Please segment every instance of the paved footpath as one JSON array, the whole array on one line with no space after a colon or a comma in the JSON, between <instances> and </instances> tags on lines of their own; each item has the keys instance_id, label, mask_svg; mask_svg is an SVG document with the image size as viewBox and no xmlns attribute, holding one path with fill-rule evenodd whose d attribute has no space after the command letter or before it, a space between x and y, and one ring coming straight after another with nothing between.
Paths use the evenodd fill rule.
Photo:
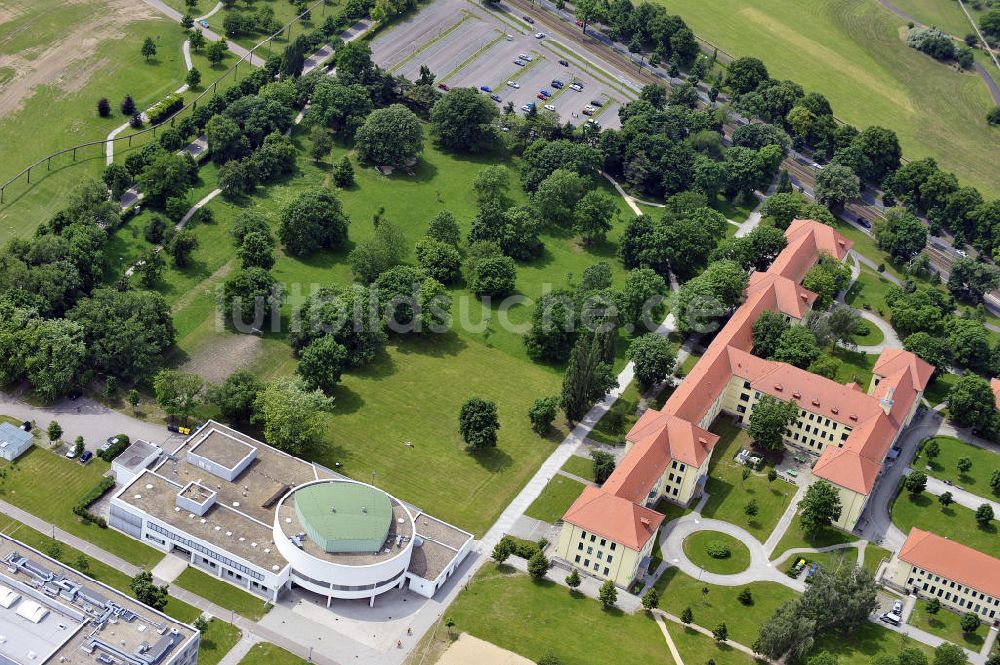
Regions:
<instances>
[{"instance_id":1,"label":"paved footpath","mask_svg":"<svg viewBox=\"0 0 1000 665\"><path fill-rule=\"evenodd\" d=\"M984 504L990 505L995 515L1000 516L1000 502L990 498L980 496L969 491L953 485L949 485L943 481L937 478L928 475L926 490L931 494L935 496L940 496L946 492L950 492L956 504L970 509L974 511Z\"/></svg>"}]
</instances>

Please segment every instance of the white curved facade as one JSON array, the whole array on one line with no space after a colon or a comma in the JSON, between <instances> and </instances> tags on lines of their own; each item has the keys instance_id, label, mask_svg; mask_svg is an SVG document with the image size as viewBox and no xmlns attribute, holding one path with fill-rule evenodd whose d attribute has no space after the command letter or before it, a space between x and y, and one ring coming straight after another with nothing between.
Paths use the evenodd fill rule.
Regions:
<instances>
[{"instance_id":1,"label":"white curved facade","mask_svg":"<svg viewBox=\"0 0 1000 665\"><path fill-rule=\"evenodd\" d=\"M275 511L274 530L275 549L290 563L289 580L296 585L328 598L351 599L370 598L395 588L402 588L411 559L415 539L409 538L397 548L398 552L387 558L371 557L376 560L371 563L343 563L336 561L337 556L317 555L300 548L290 540L299 527L299 523L281 524L281 518L287 501L300 489L320 483L351 483L379 492L383 491L369 485L348 480L320 480L296 487L282 498ZM388 495L391 503L401 507L406 530L413 534L415 529L412 516L395 497Z\"/></svg>"}]
</instances>

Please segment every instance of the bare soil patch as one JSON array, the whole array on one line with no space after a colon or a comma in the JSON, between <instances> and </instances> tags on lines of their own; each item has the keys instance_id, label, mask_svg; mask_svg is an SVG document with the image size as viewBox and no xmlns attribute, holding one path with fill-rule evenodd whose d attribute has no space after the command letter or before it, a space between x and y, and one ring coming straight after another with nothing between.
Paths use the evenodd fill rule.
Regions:
<instances>
[{"instance_id":1,"label":"bare soil patch","mask_svg":"<svg viewBox=\"0 0 1000 665\"><path fill-rule=\"evenodd\" d=\"M532 665L532 661L519 655L490 643L467 634L463 633L444 653L441 658L437 661L437 665L468 665L473 662L479 665Z\"/></svg>"},{"instance_id":2,"label":"bare soil patch","mask_svg":"<svg viewBox=\"0 0 1000 665\"><path fill-rule=\"evenodd\" d=\"M196 374L210 383L220 383L236 370L249 368L263 354L262 339L256 335L244 334L233 334L224 336L216 336L213 341L196 350L183 364L179 370Z\"/></svg>"}]
</instances>

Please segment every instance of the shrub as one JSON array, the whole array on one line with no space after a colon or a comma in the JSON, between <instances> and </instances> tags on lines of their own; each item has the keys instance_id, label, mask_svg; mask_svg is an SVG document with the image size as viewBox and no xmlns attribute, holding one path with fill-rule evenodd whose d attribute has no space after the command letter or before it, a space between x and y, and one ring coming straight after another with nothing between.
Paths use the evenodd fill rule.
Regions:
<instances>
[{"instance_id":1,"label":"shrub","mask_svg":"<svg viewBox=\"0 0 1000 665\"><path fill-rule=\"evenodd\" d=\"M149 109L146 114L152 124L158 124L168 118L184 106L184 97L176 93L170 93L159 102Z\"/></svg>"},{"instance_id":2,"label":"shrub","mask_svg":"<svg viewBox=\"0 0 1000 665\"><path fill-rule=\"evenodd\" d=\"M712 558L721 559L727 558L731 556L731 550L729 545L722 541L710 541L707 546L707 552Z\"/></svg>"},{"instance_id":3,"label":"shrub","mask_svg":"<svg viewBox=\"0 0 1000 665\"><path fill-rule=\"evenodd\" d=\"M106 528L106 522L104 518L89 511L88 506L92 504L103 496L115 486L115 481L113 477L105 477L94 487L82 496L73 509L73 512L85 521L97 524L100 528Z\"/></svg>"},{"instance_id":4,"label":"shrub","mask_svg":"<svg viewBox=\"0 0 1000 665\"><path fill-rule=\"evenodd\" d=\"M99 457L105 461L110 463L130 445L130 439L128 435L123 434L119 434L113 437L118 439L118 443L111 445L99 454Z\"/></svg>"}]
</instances>

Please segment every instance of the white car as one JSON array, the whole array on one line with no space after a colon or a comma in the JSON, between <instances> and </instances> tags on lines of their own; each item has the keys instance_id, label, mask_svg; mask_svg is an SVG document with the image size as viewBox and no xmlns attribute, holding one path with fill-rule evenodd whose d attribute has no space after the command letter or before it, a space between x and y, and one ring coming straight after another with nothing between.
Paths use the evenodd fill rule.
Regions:
<instances>
[{"instance_id":1,"label":"white car","mask_svg":"<svg viewBox=\"0 0 1000 665\"><path fill-rule=\"evenodd\" d=\"M65 457L69 459L74 459L76 456L76 450L75 446L73 446L65 453Z\"/></svg>"},{"instance_id":2,"label":"white car","mask_svg":"<svg viewBox=\"0 0 1000 665\"><path fill-rule=\"evenodd\" d=\"M555 106L550 104L546 104L543 108L548 111L554 112L556 111L556 107Z\"/></svg>"},{"instance_id":3,"label":"white car","mask_svg":"<svg viewBox=\"0 0 1000 665\"><path fill-rule=\"evenodd\" d=\"M526 54L522 53L518 55L518 59L523 60L527 62L531 62L533 60L533 56Z\"/></svg>"},{"instance_id":4,"label":"white car","mask_svg":"<svg viewBox=\"0 0 1000 665\"><path fill-rule=\"evenodd\" d=\"M506 84L507 86L515 89L519 89L521 85L517 82L512 80L508 80Z\"/></svg>"},{"instance_id":5,"label":"white car","mask_svg":"<svg viewBox=\"0 0 1000 665\"><path fill-rule=\"evenodd\" d=\"M542 32L539 32L535 33L535 38L538 39L542 39L546 37L546 33Z\"/></svg>"},{"instance_id":6,"label":"white car","mask_svg":"<svg viewBox=\"0 0 1000 665\"><path fill-rule=\"evenodd\" d=\"M957 249L955 250L957 255L963 258L967 258L968 254L965 250Z\"/></svg>"},{"instance_id":7,"label":"white car","mask_svg":"<svg viewBox=\"0 0 1000 665\"><path fill-rule=\"evenodd\" d=\"M573 90L579 92L583 90L583 86L578 83L574 82L575 83L571 83L568 87Z\"/></svg>"}]
</instances>

